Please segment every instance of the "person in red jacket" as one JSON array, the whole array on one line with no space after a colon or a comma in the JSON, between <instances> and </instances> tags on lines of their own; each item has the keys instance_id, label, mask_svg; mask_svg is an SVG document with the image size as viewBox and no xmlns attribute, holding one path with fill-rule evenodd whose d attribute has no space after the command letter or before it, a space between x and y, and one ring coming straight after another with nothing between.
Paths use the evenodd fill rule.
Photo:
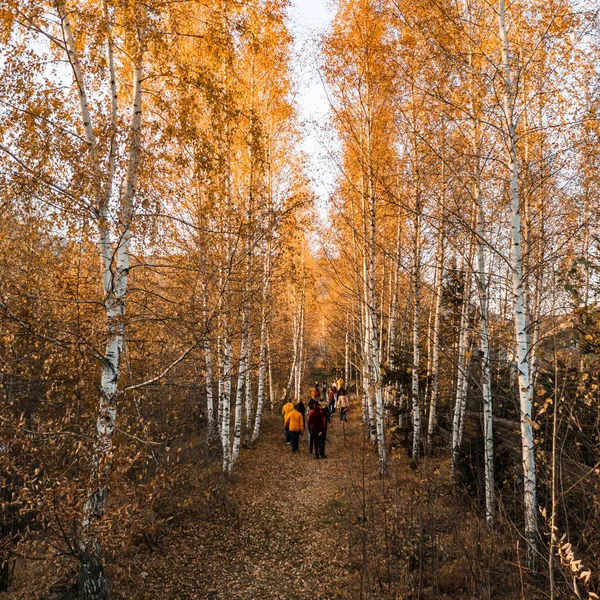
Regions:
<instances>
[{"instance_id":1,"label":"person in red jacket","mask_svg":"<svg viewBox=\"0 0 600 600\"><path fill-rule=\"evenodd\" d=\"M315 451L315 459L319 459L319 454L322 458L326 458L324 451L324 445L326 426L326 416L318 403L315 403L314 409L310 412L307 423L313 439Z\"/></svg>"}]
</instances>

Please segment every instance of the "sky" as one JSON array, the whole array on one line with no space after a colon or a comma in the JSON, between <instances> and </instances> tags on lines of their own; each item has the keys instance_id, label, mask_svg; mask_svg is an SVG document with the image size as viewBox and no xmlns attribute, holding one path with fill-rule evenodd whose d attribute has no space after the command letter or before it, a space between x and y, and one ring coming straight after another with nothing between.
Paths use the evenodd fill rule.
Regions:
<instances>
[{"instance_id":1,"label":"sky","mask_svg":"<svg viewBox=\"0 0 600 600\"><path fill-rule=\"evenodd\" d=\"M309 172L315 192L319 199L318 208L325 219L327 200L334 178L331 162L327 158L326 145L332 141L324 136L321 128L327 121L329 109L328 99L318 73L318 39L328 29L333 17L333 8L329 0L293 0L289 12L290 28L295 40L295 56L292 65L296 86L296 100L300 118L303 125L303 148L307 155Z\"/></svg>"}]
</instances>

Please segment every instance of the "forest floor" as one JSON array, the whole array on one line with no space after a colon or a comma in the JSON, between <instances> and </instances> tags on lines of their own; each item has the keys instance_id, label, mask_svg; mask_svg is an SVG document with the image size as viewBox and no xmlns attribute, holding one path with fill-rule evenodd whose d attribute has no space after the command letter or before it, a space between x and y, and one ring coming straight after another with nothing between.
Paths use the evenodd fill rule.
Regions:
<instances>
[{"instance_id":1,"label":"forest floor","mask_svg":"<svg viewBox=\"0 0 600 600\"><path fill-rule=\"evenodd\" d=\"M351 570L347 534L349 521L355 518L349 502L352 486L349 455L360 445L361 427L356 418L346 426L345 434L337 415L333 415L327 438L326 459L316 460L308 451L307 435L302 436L299 454L293 455L285 442L279 418L267 420L263 438L253 449L242 452L237 473L225 496L211 503L200 517L194 512L169 536L161 540L159 551L137 557L140 564L133 568L145 578L142 598L161 600L169 598L218 600L255 599L316 600L354 597L357 573Z\"/></svg>"},{"instance_id":2,"label":"forest floor","mask_svg":"<svg viewBox=\"0 0 600 600\"><path fill-rule=\"evenodd\" d=\"M241 452L235 476L225 479L215 458L198 459L183 481L152 507L160 525L153 531L137 537L106 563L114 600L368 600L467 599L512 600L518 596L534 600L544 596L522 571L518 537L513 536L514 527L504 526L490 533L474 500L450 485L447 452L442 448L415 469L398 439L390 434L389 471L385 478L379 478L377 456L363 432L359 403L350 408L348 425L342 426L337 413L332 416L327 438L327 458L318 461L309 453L306 435L296 456L285 443L281 417L266 415L260 442ZM40 598L24 591L36 578L30 564L8 599ZM198 456L198 444L186 439L187 449L186 465Z\"/></svg>"},{"instance_id":3,"label":"forest floor","mask_svg":"<svg viewBox=\"0 0 600 600\"><path fill-rule=\"evenodd\" d=\"M317 461L308 451L306 436L301 439L301 452L294 456L285 442L280 417L267 417L262 437L255 447L242 451L236 475L228 483L216 472L192 489L174 491L188 508L152 548L146 548L128 560L128 576L109 575L121 583L112 595L120 600L306 600L369 599L512 599L528 591L527 598L538 598L514 563L514 540L488 531L483 521L463 494L454 494L448 478L448 459L443 457L428 459L415 471L403 449L392 452L388 477L379 479L377 457L363 435L359 406L353 406L345 428L334 413L328 433L326 459Z\"/></svg>"}]
</instances>

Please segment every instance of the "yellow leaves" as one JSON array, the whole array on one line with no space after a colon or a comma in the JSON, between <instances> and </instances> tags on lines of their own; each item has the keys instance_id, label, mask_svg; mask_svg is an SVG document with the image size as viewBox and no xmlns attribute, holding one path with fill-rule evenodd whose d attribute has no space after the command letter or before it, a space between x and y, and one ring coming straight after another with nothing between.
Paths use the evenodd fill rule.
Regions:
<instances>
[{"instance_id":1,"label":"yellow leaves","mask_svg":"<svg viewBox=\"0 0 600 600\"><path fill-rule=\"evenodd\" d=\"M540 429L540 425L534 421L527 417L523 417L523 421L532 427L537 431L541 430Z\"/></svg>"}]
</instances>

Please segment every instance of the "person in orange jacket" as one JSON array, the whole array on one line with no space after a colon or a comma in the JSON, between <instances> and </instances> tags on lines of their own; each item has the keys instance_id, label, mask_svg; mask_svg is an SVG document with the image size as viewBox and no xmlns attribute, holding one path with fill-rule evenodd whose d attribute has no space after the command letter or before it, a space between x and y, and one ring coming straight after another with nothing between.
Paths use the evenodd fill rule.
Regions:
<instances>
[{"instance_id":1,"label":"person in orange jacket","mask_svg":"<svg viewBox=\"0 0 600 600\"><path fill-rule=\"evenodd\" d=\"M299 446L299 439L304 430L304 417L301 412L297 410L298 405L295 405L292 411L288 412L285 418L284 425L289 433L290 441L292 449L292 453L298 452Z\"/></svg>"},{"instance_id":2,"label":"person in orange jacket","mask_svg":"<svg viewBox=\"0 0 600 600\"><path fill-rule=\"evenodd\" d=\"M287 445L290 445L291 439L289 433L289 429L286 423L286 418L288 414L294 410L294 404L288 400L289 401L283 405L282 412L281 410L284 420L285 437Z\"/></svg>"}]
</instances>

